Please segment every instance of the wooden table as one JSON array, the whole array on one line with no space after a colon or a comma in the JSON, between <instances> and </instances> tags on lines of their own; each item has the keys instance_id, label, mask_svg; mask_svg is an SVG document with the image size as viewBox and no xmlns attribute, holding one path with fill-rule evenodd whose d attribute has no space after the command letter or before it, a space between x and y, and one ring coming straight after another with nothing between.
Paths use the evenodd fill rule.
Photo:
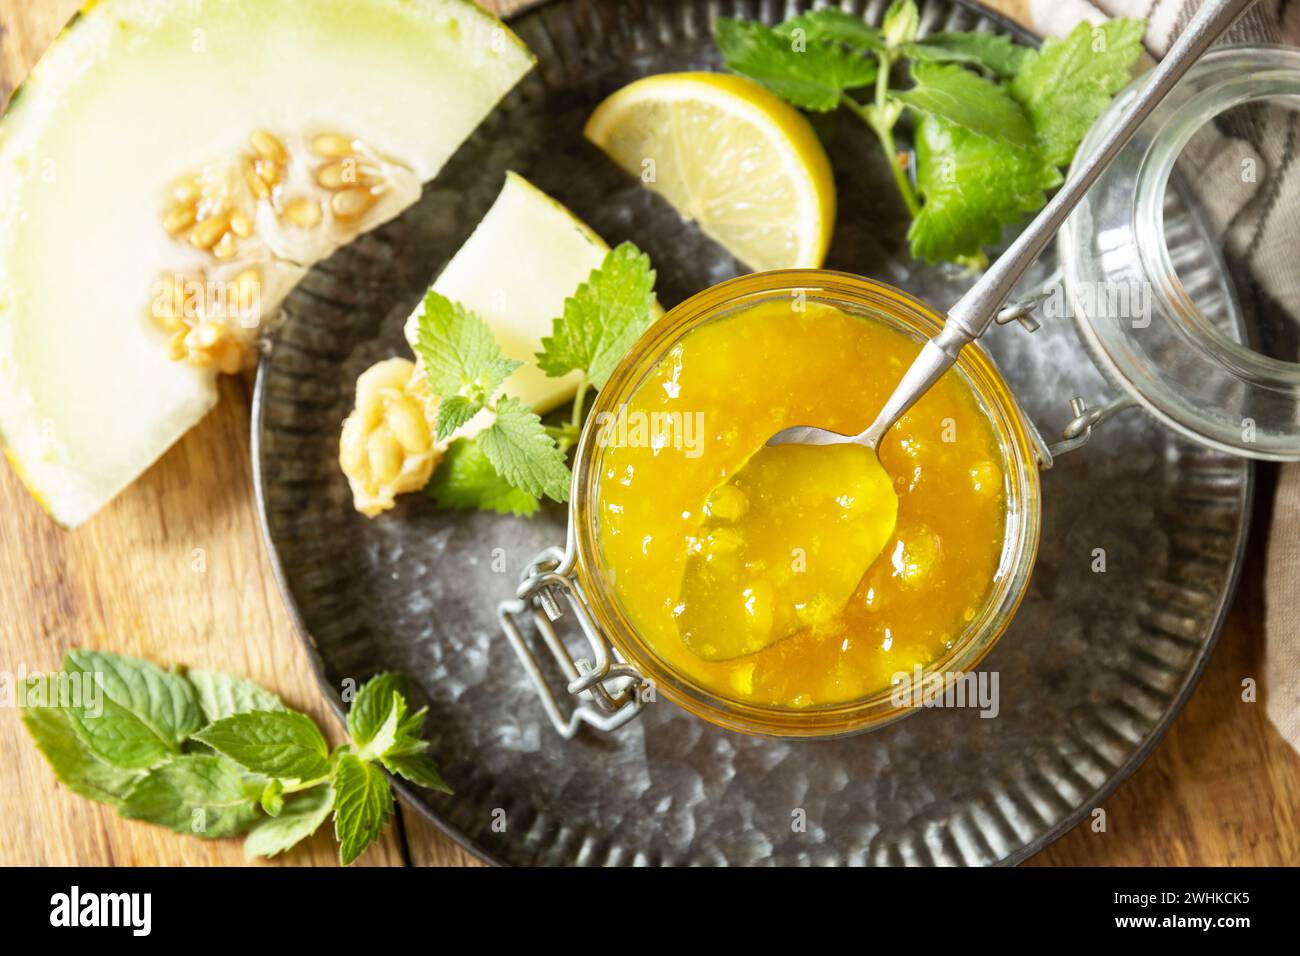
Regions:
<instances>
[{"instance_id":1,"label":"wooden table","mask_svg":"<svg viewBox=\"0 0 1300 956\"><path fill-rule=\"evenodd\" d=\"M91 646L168 662L227 670L259 681L338 735L278 594L257 528L248 454L251 377L224 379L219 407L100 515L75 532L60 531L37 507L8 468L0 468L0 672L53 670L70 646ZM1097 834L1085 823L1032 860L1033 864L1300 864L1300 759L1275 733L1260 705L1240 701L1241 679L1260 676L1263 649L1261 576L1269 481L1265 473L1250 560L1225 633L1206 674L1183 715L1144 766L1106 804L1108 830ZM0 712L0 763L8 774L0 795L0 864L238 865L244 863L239 841L200 841L120 818L113 811L60 788L11 708ZM78 7L81 0L0 0L0 103ZM359 865L475 864L475 860L410 808L402 807L397 822ZM272 865L333 865L337 858L333 836L326 829ZM1004 0L993 5L1022 15L1023 0Z\"/></svg>"}]
</instances>

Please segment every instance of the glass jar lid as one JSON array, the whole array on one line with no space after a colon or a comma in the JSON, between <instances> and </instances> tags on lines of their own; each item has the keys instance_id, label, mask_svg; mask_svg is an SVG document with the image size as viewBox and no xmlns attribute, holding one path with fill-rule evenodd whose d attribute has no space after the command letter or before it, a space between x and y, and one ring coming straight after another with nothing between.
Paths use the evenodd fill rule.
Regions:
<instances>
[{"instance_id":1,"label":"glass jar lid","mask_svg":"<svg viewBox=\"0 0 1300 956\"><path fill-rule=\"evenodd\" d=\"M1208 53L1146 121L1062 229L1059 241L1065 301L1099 367L1168 426L1210 447L1255 459L1300 460L1300 279L1295 248L1284 237L1300 238L1294 203L1285 202L1286 140L1300 106L1300 51L1277 47L1224 47ZM1076 163L1096 149L1106 130L1124 115L1137 91L1132 87L1119 95L1081 144Z\"/></svg>"}]
</instances>

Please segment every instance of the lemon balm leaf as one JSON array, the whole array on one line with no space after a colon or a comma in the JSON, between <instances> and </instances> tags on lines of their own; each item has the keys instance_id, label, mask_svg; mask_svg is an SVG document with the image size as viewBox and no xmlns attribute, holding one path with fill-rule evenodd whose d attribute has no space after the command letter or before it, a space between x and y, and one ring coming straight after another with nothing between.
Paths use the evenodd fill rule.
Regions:
<instances>
[{"instance_id":1,"label":"lemon balm leaf","mask_svg":"<svg viewBox=\"0 0 1300 956\"><path fill-rule=\"evenodd\" d=\"M442 442L484 408L483 402L460 395L452 395L439 401L435 431L437 440Z\"/></svg>"},{"instance_id":2,"label":"lemon balm leaf","mask_svg":"<svg viewBox=\"0 0 1300 956\"><path fill-rule=\"evenodd\" d=\"M841 43L783 35L757 22L718 16L713 23L715 40L729 69L758 82L796 106L813 111L826 112L837 108L845 91L868 86L876 81L877 62L845 47Z\"/></svg>"},{"instance_id":3,"label":"lemon balm leaf","mask_svg":"<svg viewBox=\"0 0 1300 956\"><path fill-rule=\"evenodd\" d=\"M829 8L810 11L788 19L774 28L774 32L788 40L803 39L814 42L827 41L838 42L860 51L873 51L882 47L884 42L882 30L869 26L861 17L839 9Z\"/></svg>"},{"instance_id":4,"label":"lemon balm leaf","mask_svg":"<svg viewBox=\"0 0 1300 956\"><path fill-rule=\"evenodd\" d=\"M518 399L506 397L496 404L496 419L492 425L477 436L476 441L498 474L512 485L536 497L546 496L561 502L568 500L570 476L564 455L547 432L539 417Z\"/></svg>"},{"instance_id":5,"label":"lemon balm leaf","mask_svg":"<svg viewBox=\"0 0 1300 956\"><path fill-rule=\"evenodd\" d=\"M422 312L418 319L418 331L415 350L422 359L431 386L436 394L445 399L457 395L466 395L481 400L491 397L521 363L504 357L488 324L476 313L430 289L425 299Z\"/></svg>"},{"instance_id":6,"label":"lemon balm leaf","mask_svg":"<svg viewBox=\"0 0 1300 956\"><path fill-rule=\"evenodd\" d=\"M1021 105L1001 86L957 64L917 63L911 68L915 84L911 89L897 93L897 98L915 110L938 117L985 137L1025 148L1033 148L1036 142L1034 128Z\"/></svg>"},{"instance_id":7,"label":"lemon balm leaf","mask_svg":"<svg viewBox=\"0 0 1300 956\"><path fill-rule=\"evenodd\" d=\"M512 485L499 475L481 448L474 440L461 438L450 445L443 460L424 491L439 507L459 509L478 509L524 517L533 515L539 508L538 498Z\"/></svg>"},{"instance_id":8,"label":"lemon balm leaf","mask_svg":"<svg viewBox=\"0 0 1300 956\"><path fill-rule=\"evenodd\" d=\"M914 61L932 62L956 62L976 65L1003 79L1010 79L1018 74L1030 50L1016 43L1006 36L982 32L947 32L927 36L922 41L905 45L902 51L905 57Z\"/></svg>"},{"instance_id":9,"label":"lemon balm leaf","mask_svg":"<svg viewBox=\"0 0 1300 956\"><path fill-rule=\"evenodd\" d=\"M564 313L554 324L551 335L542 339L543 351L537 354L537 364L548 376L558 377L575 370L584 372L586 381L597 388L601 388L619 361L650 322L653 315L656 272L651 267L649 258L630 242L624 242L608 253L602 262L565 302Z\"/></svg>"},{"instance_id":10,"label":"lemon balm leaf","mask_svg":"<svg viewBox=\"0 0 1300 956\"><path fill-rule=\"evenodd\" d=\"M908 231L913 256L932 262L979 255L982 246L999 241L1004 226L1017 222L1046 203L1045 191L1061 182L1060 172L1034 148L1025 149L978 135L934 115L922 114L916 124L917 187L925 202Z\"/></svg>"},{"instance_id":11,"label":"lemon balm leaf","mask_svg":"<svg viewBox=\"0 0 1300 956\"><path fill-rule=\"evenodd\" d=\"M1069 164L1079 142L1110 102L1112 97L1129 82L1133 65L1140 55L1146 24L1145 20L1115 19L1100 25L1082 22L1067 37L1048 39L1040 51L1028 53L1022 67L1010 85L1011 94L1021 102L1032 120L1047 159L1057 165Z\"/></svg>"}]
</instances>

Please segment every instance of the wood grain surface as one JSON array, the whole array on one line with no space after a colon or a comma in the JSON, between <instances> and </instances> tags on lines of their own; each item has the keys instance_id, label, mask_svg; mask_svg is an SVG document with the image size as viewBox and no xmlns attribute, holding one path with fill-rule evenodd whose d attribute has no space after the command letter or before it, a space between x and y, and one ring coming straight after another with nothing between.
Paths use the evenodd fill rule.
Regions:
<instances>
[{"instance_id":1,"label":"wood grain surface","mask_svg":"<svg viewBox=\"0 0 1300 956\"><path fill-rule=\"evenodd\" d=\"M73 533L57 529L33 502L7 467L0 470L0 672L49 671L71 646L91 646L152 659L232 671L272 688L338 738L340 729L323 701L275 586L257 529L249 459L250 377L224 379L219 407L102 513ZM1261 568L1271 482L1264 469L1249 563L1228 625L1206 674L1185 711L1145 765L1105 803L1105 832L1084 823L1031 861L1035 864L1300 864L1300 759L1271 728L1260 704L1241 701L1241 681L1260 674L1263 650ZM0 865L243 865L240 841L201 841L128 820L59 786L11 708L0 710L0 762L8 779L0 792ZM0 103L10 93L79 5L79 0L0 0ZM477 862L410 808L402 807L398 821L358 865L468 865ZM325 831L270 865L336 865L333 836ZM1024 0L993 3L1015 17L1024 15Z\"/></svg>"}]
</instances>

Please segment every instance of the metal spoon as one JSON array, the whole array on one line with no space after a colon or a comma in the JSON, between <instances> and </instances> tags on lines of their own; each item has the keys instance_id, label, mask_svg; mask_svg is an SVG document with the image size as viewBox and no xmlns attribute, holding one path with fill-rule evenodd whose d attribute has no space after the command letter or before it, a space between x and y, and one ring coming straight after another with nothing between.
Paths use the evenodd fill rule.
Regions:
<instances>
[{"instance_id":1,"label":"metal spoon","mask_svg":"<svg viewBox=\"0 0 1300 956\"><path fill-rule=\"evenodd\" d=\"M1255 0L1207 0L1154 71L1123 119L1104 139L1101 146L1067 182L1012 244L948 312L943 330L925 345L871 425L858 435L849 436L813 426L793 426L770 437L766 445L826 445L846 443L859 444L875 452L882 437L955 361L962 348L984 334L1025 273L1030 268L1095 181L1121 151L1156 106L1166 97L1189 68Z\"/></svg>"}]
</instances>

